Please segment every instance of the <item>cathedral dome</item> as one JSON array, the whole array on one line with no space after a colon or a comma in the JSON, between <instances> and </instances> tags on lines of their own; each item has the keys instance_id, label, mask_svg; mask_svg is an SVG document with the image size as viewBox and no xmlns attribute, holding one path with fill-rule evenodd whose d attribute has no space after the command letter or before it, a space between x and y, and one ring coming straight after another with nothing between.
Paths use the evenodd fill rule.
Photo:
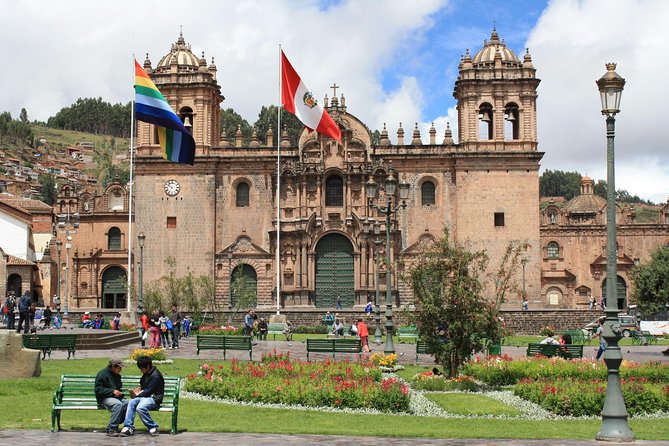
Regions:
<instances>
[{"instance_id":1,"label":"cathedral dome","mask_svg":"<svg viewBox=\"0 0 669 446\"><path fill-rule=\"evenodd\" d=\"M508 66L520 66L521 64L515 53L505 45L504 40L500 41L497 31L493 28L491 39L484 41L484 47L476 53L472 61L474 66L482 66L494 64L495 58L499 53L503 65Z\"/></svg>"},{"instance_id":2,"label":"cathedral dome","mask_svg":"<svg viewBox=\"0 0 669 446\"><path fill-rule=\"evenodd\" d=\"M156 69L158 70L164 67L169 67L174 62L181 67L191 67L195 70L197 70L199 66L199 58L192 53L190 45L186 43L181 31L177 42L173 44L169 53L162 57L158 63Z\"/></svg>"},{"instance_id":3,"label":"cathedral dome","mask_svg":"<svg viewBox=\"0 0 669 446\"><path fill-rule=\"evenodd\" d=\"M597 213L606 206L606 199L598 195L594 194L594 182L590 177L586 176L581 179L581 194L568 201L563 210L564 213L569 214L588 214Z\"/></svg>"}]
</instances>

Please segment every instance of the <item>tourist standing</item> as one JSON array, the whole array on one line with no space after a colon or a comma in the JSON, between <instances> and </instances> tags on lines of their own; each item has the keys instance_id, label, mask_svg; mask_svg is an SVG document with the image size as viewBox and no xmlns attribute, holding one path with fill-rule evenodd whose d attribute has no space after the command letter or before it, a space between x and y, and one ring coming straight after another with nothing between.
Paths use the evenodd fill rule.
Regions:
<instances>
[{"instance_id":1,"label":"tourist standing","mask_svg":"<svg viewBox=\"0 0 669 446\"><path fill-rule=\"evenodd\" d=\"M171 322L162 309L159 313L160 340L160 344L166 349L171 348L170 344L169 335L168 321L171 326Z\"/></svg>"},{"instance_id":2,"label":"tourist standing","mask_svg":"<svg viewBox=\"0 0 669 446\"><path fill-rule=\"evenodd\" d=\"M43 314L44 329L50 328L52 316L52 312L50 307L47 304L44 309Z\"/></svg>"},{"instance_id":3,"label":"tourist standing","mask_svg":"<svg viewBox=\"0 0 669 446\"><path fill-rule=\"evenodd\" d=\"M155 315L151 320L150 333L151 336L150 341L150 348L160 348L160 325L159 316Z\"/></svg>"},{"instance_id":4,"label":"tourist standing","mask_svg":"<svg viewBox=\"0 0 669 446\"><path fill-rule=\"evenodd\" d=\"M146 312L145 311L141 314L140 318L141 332L141 345L143 348L146 344L145 341L148 336L147 332L151 333L150 332L149 318Z\"/></svg>"},{"instance_id":5,"label":"tourist standing","mask_svg":"<svg viewBox=\"0 0 669 446\"><path fill-rule=\"evenodd\" d=\"M115 437L119 436L118 427L125 417L128 400L124 399L124 395L122 391L122 381L121 372L124 365L122 359L110 359L108 366L98 372L95 381L95 393L98 404L111 412L109 422L107 426L107 436L111 436Z\"/></svg>"},{"instance_id":6,"label":"tourist standing","mask_svg":"<svg viewBox=\"0 0 669 446\"><path fill-rule=\"evenodd\" d=\"M244 321L244 335L247 336L252 336L253 334L254 320L253 315L253 311L249 310L245 316Z\"/></svg>"},{"instance_id":7,"label":"tourist standing","mask_svg":"<svg viewBox=\"0 0 669 446\"><path fill-rule=\"evenodd\" d=\"M20 333L23 325L23 333L27 334L30 328L30 317L31 299L28 291L26 291L20 299L18 304L19 310L19 323L16 332Z\"/></svg>"},{"instance_id":8,"label":"tourist standing","mask_svg":"<svg viewBox=\"0 0 669 446\"><path fill-rule=\"evenodd\" d=\"M173 304L171 308L172 308L172 315L171 319L173 328L171 333L172 337L172 346L175 350L179 348L179 342L181 331L181 325L183 317L181 313L178 309L176 304Z\"/></svg>"},{"instance_id":9,"label":"tourist standing","mask_svg":"<svg viewBox=\"0 0 669 446\"><path fill-rule=\"evenodd\" d=\"M365 308L365 313L368 319L371 318L372 310L373 312L373 307L371 301L368 301Z\"/></svg>"},{"instance_id":10,"label":"tourist standing","mask_svg":"<svg viewBox=\"0 0 669 446\"><path fill-rule=\"evenodd\" d=\"M359 318L357 325L358 332L358 336L359 336L361 340L362 346L364 352L369 352L370 350L368 343L368 339L369 335L368 327L362 318Z\"/></svg>"},{"instance_id":11,"label":"tourist standing","mask_svg":"<svg viewBox=\"0 0 669 446\"><path fill-rule=\"evenodd\" d=\"M267 340L268 329L268 325L266 321L261 317L258 322L258 340Z\"/></svg>"},{"instance_id":12,"label":"tourist standing","mask_svg":"<svg viewBox=\"0 0 669 446\"><path fill-rule=\"evenodd\" d=\"M10 291L5 302L4 306L4 310L3 312L5 316L6 320L6 325L5 323L6 328L11 330L15 328L15 318L16 302L15 298L14 291Z\"/></svg>"}]
</instances>

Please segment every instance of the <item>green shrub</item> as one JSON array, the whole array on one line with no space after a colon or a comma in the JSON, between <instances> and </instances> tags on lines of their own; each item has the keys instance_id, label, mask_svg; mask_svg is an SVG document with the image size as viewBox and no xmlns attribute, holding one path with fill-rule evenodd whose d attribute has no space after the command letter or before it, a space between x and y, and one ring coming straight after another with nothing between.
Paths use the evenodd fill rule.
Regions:
<instances>
[{"instance_id":1,"label":"green shrub","mask_svg":"<svg viewBox=\"0 0 669 446\"><path fill-rule=\"evenodd\" d=\"M327 334L327 327L323 325L309 326L305 326L301 325L293 328L293 333L308 334Z\"/></svg>"},{"instance_id":2,"label":"green shrub","mask_svg":"<svg viewBox=\"0 0 669 446\"><path fill-rule=\"evenodd\" d=\"M411 381L412 386L417 390L434 391L451 391L455 390L475 392L480 390L480 385L470 377L465 375L461 375L456 378L449 378L444 375L435 375L432 371L428 371L418 374L416 374Z\"/></svg>"}]
</instances>

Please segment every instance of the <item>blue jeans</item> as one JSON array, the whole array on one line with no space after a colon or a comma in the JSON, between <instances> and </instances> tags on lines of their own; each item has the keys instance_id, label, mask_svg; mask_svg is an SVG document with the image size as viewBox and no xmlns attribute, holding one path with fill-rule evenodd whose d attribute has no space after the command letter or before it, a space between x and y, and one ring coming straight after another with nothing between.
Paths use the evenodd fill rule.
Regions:
<instances>
[{"instance_id":1,"label":"blue jeans","mask_svg":"<svg viewBox=\"0 0 669 446\"><path fill-rule=\"evenodd\" d=\"M153 398L147 397L143 397L139 398L135 398L130 401L127 406L127 410L124 423L124 426L134 431L134 420L136 411L139 415L140 419L147 428L147 429L158 428L157 424L151 417L149 411L157 406Z\"/></svg>"},{"instance_id":2,"label":"blue jeans","mask_svg":"<svg viewBox=\"0 0 669 446\"><path fill-rule=\"evenodd\" d=\"M600 346L597 353L596 358L596 360L599 360L602 355L606 349L606 345L600 344Z\"/></svg>"},{"instance_id":3,"label":"blue jeans","mask_svg":"<svg viewBox=\"0 0 669 446\"><path fill-rule=\"evenodd\" d=\"M128 405L128 400L120 400L114 397L108 397L110 398L105 398L102 402L103 407L111 412L109 424L107 426L107 431L116 431L119 425L123 421L126 414L126 409Z\"/></svg>"}]
</instances>

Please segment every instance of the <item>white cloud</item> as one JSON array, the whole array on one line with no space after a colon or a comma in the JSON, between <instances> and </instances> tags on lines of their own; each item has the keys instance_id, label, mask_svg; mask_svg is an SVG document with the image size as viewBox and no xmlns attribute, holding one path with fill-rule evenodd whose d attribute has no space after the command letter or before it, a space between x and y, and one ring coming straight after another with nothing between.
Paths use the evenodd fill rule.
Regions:
<instances>
[{"instance_id":1,"label":"white cloud","mask_svg":"<svg viewBox=\"0 0 669 446\"><path fill-rule=\"evenodd\" d=\"M665 202L669 194L669 152L664 134L666 94L663 90L663 75L669 71L669 60L666 56L667 24L669 20L669 2L658 0L634 1L551 1L527 40L541 82L538 102L539 148L547 153L542 163L546 168L585 172L595 179L606 179L606 153L605 118L600 114L601 106L595 81L605 73L605 62L618 62L617 72L627 80L622 97L621 111L616 120L615 152L616 156L616 187L658 202Z\"/></svg>"}]
</instances>

